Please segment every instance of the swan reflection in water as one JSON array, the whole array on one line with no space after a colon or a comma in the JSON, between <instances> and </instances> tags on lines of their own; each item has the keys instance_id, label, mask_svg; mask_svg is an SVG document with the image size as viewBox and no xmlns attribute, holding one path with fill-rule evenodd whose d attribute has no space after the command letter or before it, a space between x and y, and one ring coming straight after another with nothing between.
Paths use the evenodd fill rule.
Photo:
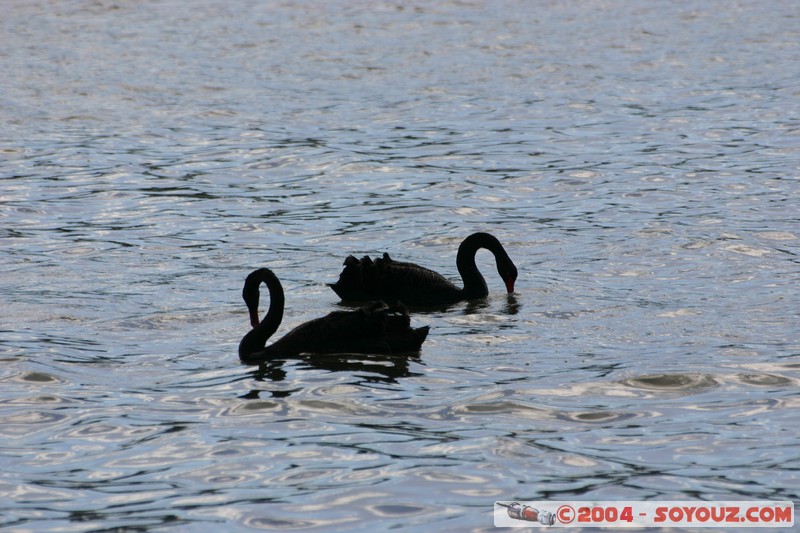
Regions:
<instances>
[{"instance_id":1,"label":"swan reflection in water","mask_svg":"<svg viewBox=\"0 0 800 533\"><path fill-rule=\"evenodd\" d=\"M301 370L314 369L330 372L346 372L352 374L355 379L347 382L354 385L378 383L387 384L393 384L404 378L422 376L422 372L416 372L411 370L413 364L423 364L418 356L384 354L378 354L366 356L360 353L356 356L345 354L331 354L324 357L299 356L294 358L276 359L263 362L252 372L252 379L261 382L278 383L286 381L287 375L287 370L284 365L292 364ZM266 394L274 398L288 397L292 394L300 391L300 387L286 390L264 390L254 389L241 397L247 399L257 399Z\"/></svg>"}]
</instances>

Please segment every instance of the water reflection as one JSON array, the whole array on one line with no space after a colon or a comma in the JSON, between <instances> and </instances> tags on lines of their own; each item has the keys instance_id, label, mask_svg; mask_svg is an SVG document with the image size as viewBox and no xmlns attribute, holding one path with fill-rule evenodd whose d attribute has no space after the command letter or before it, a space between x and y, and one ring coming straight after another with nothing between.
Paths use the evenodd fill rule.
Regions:
<instances>
[{"instance_id":1,"label":"water reflection","mask_svg":"<svg viewBox=\"0 0 800 533\"><path fill-rule=\"evenodd\" d=\"M631 378L621 381L620 383L630 387L648 390L654 390L668 392L684 392L691 393L698 392L718 386L718 382L712 375L691 373L685 373L681 374L658 374Z\"/></svg>"},{"instance_id":2,"label":"water reflection","mask_svg":"<svg viewBox=\"0 0 800 533\"><path fill-rule=\"evenodd\" d=\"M323 370L329 372L343 372L354 377L356 383L396 383L398 379L423 375L411 370L411 364L422 364L419 355L406 355L402 354L388 355L375 354L375 355L326 354L321 356L317 355L298 356L297 358L273 360L260 364L257 370L252 371L253 379L261 382L280 383L287 379L287 373L283 366L291 362L297 370L310 369ZM269 391L273 397L287 397L298 390ZM264 391L254 390L242 397L254 399L259 398Z\"/></svg>"},{"instance_id":3,"label":"water reflection","mask_svg":"<svg viewBox=\"0 0 800 533\"><path fill-rule=\"evenodd\" d=\"M492 9L480 1L368 5L347 0L234 4L197 0L189 12L174 2L4 2L2 63L14 76L4 78L0 151L0 252L1 454L0 527L32 531L202 529L487 530L492 500L509 498L618 499L797 499L798 418L797 259L800 255L797 166L796 2L725 2L613 3L513 2L513 10ZM266 260L285 272L295 300L286 322L301 323L330 311L337 303L324 282L336 279L342 254L399 250L455 280L454 252L470 227L501 235L521 273L517 293L505 296L488 264L489 298L421 311L433 330L419 357L325 357L271 361L255 369L238 364L235 345L245 321L240 304L240 279Z\"/></svg>"},{"instance_id":4,"label":"water reflection","mask_svg":"<svg viewBox=\"0 0 800 533\"><path fill-rule=\"evenodd\" d=\"M506 300L504 304L504 308L503 313L509 315L515 315L519 313L522 307L522 302L513 294L506 295Z\"/></svg>"}]
</instances>

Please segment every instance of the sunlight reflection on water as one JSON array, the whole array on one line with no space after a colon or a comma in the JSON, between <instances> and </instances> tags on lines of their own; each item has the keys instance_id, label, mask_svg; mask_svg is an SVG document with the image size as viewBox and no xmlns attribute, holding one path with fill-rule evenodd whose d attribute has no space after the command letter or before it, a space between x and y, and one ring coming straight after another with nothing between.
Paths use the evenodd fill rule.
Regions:
<instances>
[{"instance_id":1,"label":"sunlight reflection on water","mask_svg":"<svg viewBox=\"0 0 800 533\"><path fill-rule=\"evenodd\" d=\"M11 1L0 24L6 52L0 62L16 73L4 89L0 207L2 249L0 367L1 498L9 503L0 526L31 530L129 528L312 530L489 530L494 499L797 499L798 356L796 279L798 247L795 66L798 47L790 2L724 4L694 2L632 6L509 2L506 9L460 2L421 6L335 2L299 4L198 2L189 13L175 4ZM246 368L237 362L236 345L248 326L240 286L249 270L267 265L281 277L288 299L281 331L340 307L325 283L336 281L344 256L387 253L457 278L455 255L462 238L478 229L500 237L520 270L516 294L507 297L488 252L477 256L491 293L483 300L413 314L411 321L433 327L419 357L302 358Z\"/></svg>"}]
</instances>

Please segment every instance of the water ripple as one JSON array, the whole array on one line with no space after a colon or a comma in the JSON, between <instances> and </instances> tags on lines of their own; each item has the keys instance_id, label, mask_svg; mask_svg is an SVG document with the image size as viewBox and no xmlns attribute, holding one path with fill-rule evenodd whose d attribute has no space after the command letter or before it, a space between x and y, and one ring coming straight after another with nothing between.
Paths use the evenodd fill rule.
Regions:
<instances>
[{"instance_id":1,"label":"water ripple","mask_svg":"<svg viewBox=\"0 0 800 533\"><path fill-rule=\"evenodd\" d=\"M216 0L198 0L188 12L174 3L64 2L9 2L0 21L4 67L15 75L4 81L0 141L0 265L0 354L3 515L0 526L25 530L189 529L266 530L482 529L496 499L797 499L798 398L796 287L800 229L798 215L796 62L798 42L792 1L778 0L767 9L752 1L627 6L513 2L504 10L461 1L402 6L336 1L280 4L247 2L244 10ZM520 270L515 295L507 296L488 252L476 256L491 293L483 300L415 314L433 327L419 358L335 357L274 361L257 368L239 365L235 347L250 325L241 298L242 281L251 268L272 267L284 283L287 304L280 332L341 307L325 283L335 281L345 256L383 253L431 267L458 282L455 255L462 238L474 230L498 235Z\"/></svg>"},{"instance_id":2,"label":"water ripple","mask_svg":"<svg viewBox=\"0 0 800 533\"><path fill-rule=\"evenodd\" d=\"M688 373L686 374L657 374L637 377L624 380L620 382L622 385L638 389L669 392L675 392L690 393L701 392L719 385L717 381L713 376L705 374Z\"/></svg>"}]
</instances>

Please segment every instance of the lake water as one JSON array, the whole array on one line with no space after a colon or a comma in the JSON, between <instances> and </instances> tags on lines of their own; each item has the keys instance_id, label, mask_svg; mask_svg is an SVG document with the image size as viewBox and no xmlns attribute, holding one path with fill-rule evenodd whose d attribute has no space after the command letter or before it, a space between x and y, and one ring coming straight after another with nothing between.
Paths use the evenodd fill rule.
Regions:
<instances>
[{"instance_id":1,"label":"lake water","mask_svg":"<svg viewBox=\"0 0 800 533\"><path fill-rule=\"evenodd\" d=\"M9 0L0 19L0 381L0 525L11 531L247 531L491 531L494 500L800 500L800 208L800 8L794 0L627 2L613 0L484 2ZM235 349L250 324L240 294L245 275L259 266L274 269L287 291L286 317L280 331L341 307L325 283L335 281L346 255L381 254L421 263L456 280L455 253L463 237L484 230L501 239L520 271L515 295L507 296L488 253L477 256L491 290L487 299L411 316L414 326L432 326L419 358L341 357L277 361L261 368L240 365Z\"/></svg>"}]
</instances>

